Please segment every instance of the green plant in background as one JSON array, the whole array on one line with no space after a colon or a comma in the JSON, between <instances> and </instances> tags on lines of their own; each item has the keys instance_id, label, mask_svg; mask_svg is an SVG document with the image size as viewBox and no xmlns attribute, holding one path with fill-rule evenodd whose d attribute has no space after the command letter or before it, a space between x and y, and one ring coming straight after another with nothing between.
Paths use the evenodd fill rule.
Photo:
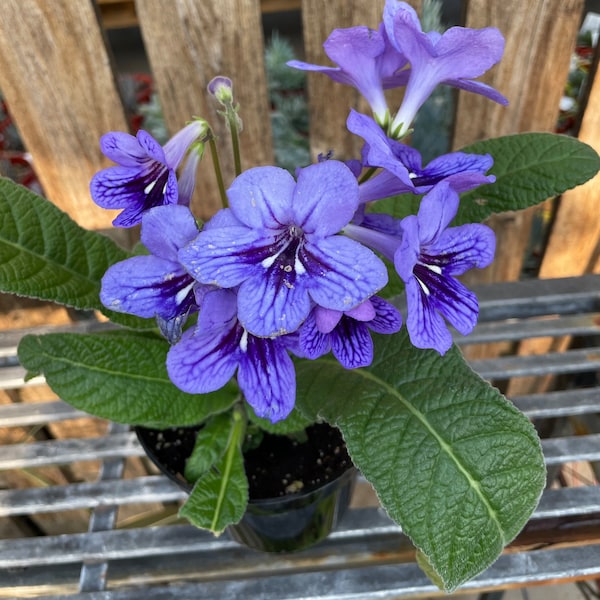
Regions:
<instances>
[{"instance_id":1,"label":"green plant in background","mask_svg":"<svg viewBox=\"0 0 600 600\"><path fill-rule=\"evenodd\" d=\"M265 50L265 64L269 97L272 105L271 120L273 139L275 163L279 166L293 172L298 165L306 165L310 163L310 155L308 137L308 110L305 94L305 74L301 71L290 69L286 63L296 58L291 43L274 32Z\"/></svg>"}]
</instances>

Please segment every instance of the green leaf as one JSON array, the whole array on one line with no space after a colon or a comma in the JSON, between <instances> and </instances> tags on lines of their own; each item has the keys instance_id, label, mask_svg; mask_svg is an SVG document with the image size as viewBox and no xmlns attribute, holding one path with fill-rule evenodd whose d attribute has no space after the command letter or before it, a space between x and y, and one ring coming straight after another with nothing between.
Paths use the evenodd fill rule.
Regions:
<instances>
[{"instance_id":1,"label":"green leaf","mask_svg":"<svg viewBox=\"0 0 600 600\"><path fill-rule=\"evenodd\" d=\"M253 409L248 404L247 409L249 420L263 430L273 434L281 435L285 435L302 431L313 422L305 418L300 411L294 409L286 419L272 424L268 419L264 419L256 416Z\"/></svg>"},{"instance_id":2,"label":"green leaf","mask_svg":"<svg viewBox=\"0 0 600 600\"><path fill-rule=\"evenodd\" d=\"M245 512L248 500L248 484L244 468L244 463L241 447L245 429L245 422L239 410L234 410L231 415L230 426L230 433L226 451L213 468L203 475L196 483L188 499L182 507L179 514L187 519L195 526L209 530L219 536L227 526L239 522Z\"/></svg>"},{"instance_id":3,"label":"green leaf","mask_svg":"<svg viewBox=\"0 0 600 600\"><path fill-rule=\"evenodd\" d=\"M539 441L532 425L516 408L472 371L455 347L442 357L433 351L418 350L410 345L406 331L392 336L375 336L376 354L371 368L347 371L330 357L297 365L298 407L309 419L323 418L341 429L353 461L374 487L384 508L416 545L448 591L475 576L491 564L525 524L537 504L545 479L545 469Z\"/></svg>"},{"instance_id":4,"label":"green leaf","mask_svg":"<svg viewBox=\"0 0 600 600\"><path fill-rule=\"evenodd\" d=\"M169 344L159 336L131 331L119 331L110 333L84 334L59 333L43 335L28 335L22 339L18 349L19 360L28 372L28 377L43 374L51 388L68 403L91 414L119 422L159 428L197 424L211 415L229 409L239 393L233 383L216 392L201 395L185 393L174 386L169 378L164 364Z\"/></svg>"},{"instance_id":5,"label":"green leaf","mask_svg":"<svg viewBox=\"0 0 600 600\"><path fill-rule=\"evenodd\" d=\"M231 423L231 414L224 412L213 417L208 420L203 428L198 431L193 452L187 460L185 467L185 476L188 481L194 482L207 472L216 463L226 450L230 435Z\"/></svg>"},{"instance_id":6,"label":"green leaf","mask_svg":"<svg viewBox=\"0 0 600 600\"><path fill-rule=\"evenodd\" d=\"M49 201L7 179L0 178L0 291L57 303L83 310L100 310L115 321L131 327L151 328L153 324L150 320L114 313L106 309L99 300L100 280L109 266L128 257L128 253L107 237L99 233L83 229L66 214Z\"/></svg>"},{"instance_id":7,"label":"green leaf","mask_svg":"<svg viewBox=\"0 0 600 600\"><path fill-rule=\"evenodd\" d=\"M594 149L575 138L551 133L523 133L477 142L463 149L462 151L481 154L488 153L494 157L494 165L490 172L496 176L496 183L481 186L462 195L459 210L453 224L482 221L494 213L523 209L535 205L589 180L597 173L600 167L600 159Z\"/></svg>"}]
</instances>

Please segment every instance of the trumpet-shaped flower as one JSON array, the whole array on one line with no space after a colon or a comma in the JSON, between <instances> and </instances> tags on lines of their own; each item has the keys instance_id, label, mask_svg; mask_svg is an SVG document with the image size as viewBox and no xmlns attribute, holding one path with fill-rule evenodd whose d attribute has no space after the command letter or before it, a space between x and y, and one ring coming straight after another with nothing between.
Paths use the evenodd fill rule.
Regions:
<instances>
[{"instance_id":1,"label":"trumpet-shaped flower","mask_svg":"<svg viewBox=\"0 0 600 600\"><path fill-rule=\"evenodd\" d=\"M170 204L189 204L195 181L195 168L198 159L192 155L191 168L185 169L179 184L175 172L191 147L206 130L206 123L202 120L195 120L187 125L168 141L164 148L146 131L140 130L135 137L124 132L111 132L102 136L100 143L102 152L117 165L102 170L95 174L90 183L90 190L94 202L105 209L124 209L113 221L113 225L121 227L130 227L141 222L144 212L155 206Z\"/></svg>"},{"instance_id":2,"label":"trumpet-shaped flower","mask_svg":"<svg viewBox=\"0 0 600 600\"><path fill-rule=\"evenodd\" d=\"M103 304L109 309L148 318L157 317L165 324L175 319L179 323L195 305L194 288L199 286L178 261L178 250L198 235L198 229L193 216L188 208L183 206L158 206L145 213L142 221L141 240L151 254L132 257L111 266L102 278L100 297Z\"/></svg>"},{"instance_id":3,"label":"trumpet-shaped flower","mask_svg":"<svg viewBox=\"0 0 600 600\"><path fill-rule=\"evenodd\" d=\"M317 358L330 351L345 368L351 369L370 365L373 359L373 343L369 330L385 334L398 332L402 323L401 315L394 306L377 296L373 296L352 310L342 312L316 306L300 329L299 344L304 356L311 359Z\"/></svg>"},{"instance_id":4,"label":"trumpet-shaped flower","mask_svg":"<svg viewBox=\"0 0 600 600\"><path fill-rule=\"evenodd\" d=\"M420 348L433 348L443 355L450 347L453 341L445 320L463 335L468 335L476 324L479 310L476 296L455 278L473 268L484 268L492 262L495 249L495 236L490 228L481 224L467 224L454 227L448 227L458 209L459 197L447 182L441 182L423 197L417 215L411 215L399 221L387 215L366 215L361 225L350 224L344 229L348 235L377 250L393 262L396 270L405 283L407 302L407 313L406 324L412 344Z\"/></svg>"},{"instance_id":5,"label":"trumpet-shaped flower","mask_svg":"<svg viewBox=\"0 0 600 600\"><path fill-rule=\"evenodd\" d=\"M360 202L363 203L403 193L424 194L441 181L447 181L456 192L461 193L483 184L495 182L495 176L484 174L493 166L493 159L489 154L483 155L455 152L439 156L423 168L421 154L415 149L388 137L372 118L352 110L347 120L348 129L365 140L363 151L363 165L371 167L381 167L385 170L360 185Z\"/></svg>"},{"instance_id":6,"label":"trumpet-shaped flower","mask_svg":"<svg viewBox=\"0 0 600 600\"><path fill-rule=\"evenodd\" d=\"M419 109L437 85L444 84L480 94L502 104L507 104L506 98L490 86L473 80L483 74L501 59L504 49L504 39L498 29L490 27L481 29L453 27L442 34L434 31L426 33L422 31L420 22L415 11L409 4L395 0L386 0L383 19L389 41L410 63L410 72L402 105L395 116L390 129L397 140L407 133Z\"/></svg>"},{"instance_id":7,"label":"trumpet-shaped flower","mask_svg":"<svg viewBox=\"0 0 600 600\"><path fill-rule=\"evenodd\" d=\"M242 327L237 318L236 294L233 290L215 289L204 294L197 325L185 331L179 342L171 347L167 356L167 371L173 383L184 391L191 393L206 393L218 390L226 384L237 371L237 380L243 394L258 416L275 422L285 418L292 411L295 401L296 383L293 363L287 351L286 336L271 339L255 337Z\"/></svg>"},{"instance_id":8,"label":"trumpet-shaped flower","mask_svg":"<svg viewBox=\"0 0 600 600\"><path fill-rule=\"evenodd\" d=\"M404 68L407 63L406 58L390 44L382 24L377 31L363 26L334 30L323 45L327 55L338 67L330 67L315 65L296 60L288 61L287 65L300 69L325 73L334 81L355 87L368 102L378 123L387 124L389 113L383 90L405 85L408 79L408 71Z\"/></svg>"},{"instance_id":9,"label":"trumpet-shaped flower","mask_svg":"<svg viewBox=\"0 0 600 600\"><path fill-rule=\"evenodd\" d=\"M330 160L299 170L297 182L287 171L274 167L257 167L246 171L236 178L227 192L231 208L220 211L207 225L197 238L179 252L179 258L190 274L200 282L226 288L238 288L238 318L247 332L260 337L272 337L294 332L306 318L314 304L333 310L347 311L365 301L387 283L387 272L383 263L371 250L337 233L351 220L358 205L358 184L352 172L341 162Z\"/></svg>"}]
</instances>

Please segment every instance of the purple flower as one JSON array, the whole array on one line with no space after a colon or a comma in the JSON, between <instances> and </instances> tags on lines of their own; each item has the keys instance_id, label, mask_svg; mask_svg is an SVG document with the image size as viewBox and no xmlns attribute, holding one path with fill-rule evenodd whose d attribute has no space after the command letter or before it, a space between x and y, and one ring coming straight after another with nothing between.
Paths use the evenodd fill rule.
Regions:
<instances>
[{"instance_id":1,"label":"purple flower","mask_svg":"<svg viewBox=\"0 0 600 600\"><path fill-rule=\"evenodd\" d=\"M386 0L383 20L390 43L407 59L411 67L405 95L402 104L391 125L392 136L399 139L406 134L418 110L438 84L444 84L480 94L502 104L507 104L507 99L489 85L472 80L482 75L501 59L504 49L504 40L502 34L495 28L476 29L457 27L450 28L443 34L434 31L426 33L422 31L418 16L412 7L406 3L395 0Z\"/></svg>"},{"instance_id":2,"label":"purple flower","mask_svg":"<svg viewBox=\"0 0 600 600\"><path fill-rule=\"evenodd\" d=\"M447 227L456 214L459 202L458 194L445 182L441 182L423 197L417 216L411 215L399 221L387 215L368 214L361 225L350 224L344 229L348 235L377 250L394 263L395 268L405 284L408 309L406 323L412 344L420 348L433 348L443 355L452 345L452 338L444 319L450 323L460 334L468 335L476 324L478 313L478 304L476 296L455 278L473 267L484 268L492 262L495 249L495 239L493 231L487 226L480 224L469 224L453 227Z\"/></svg>"},{"instance_id":3,"label":"purple flower","mask_svg":"<svg viewBox=\"0 0 600 600\"><path fill-rule=\"evenodd\" d=\"M167 356L167 370L173 383L187 393L206 393L217 390L224 386L236 372L239 386L246 399L258 416L275 422L283 419L292 411L295 401L296 382L294 367L286 348L286 336L271 339L255 337L244 329L236 317L236 293L232 290L216 290L206 292L204 296L196 327L186 330L178 343L171 347Z\"/></svg>"},{"instance_id":4,"label":"purple flower","mask_svg":"<svg viewBox=\"0 0 600 600\"><path fill-rule=\"evenodd\" d=\"M124 132L111 132L101 136L100 145L103 153L118 165L107 168L95 174L91 181L90 189L93 200L101 207L109 209L125 209L112 221L115 226L130 227L141 222L143 213L154 206L170 204L189 204L195 181L195 169L186 169L179 186L175 172L191 147L206 130L206 123L201 120L195 120L186 126L168 141L164 148L146 131L140 130L135 137ZM193 167L198 163L196 157Z\"/></svg>"},{"instance_id":5,"label":"purple flower","mask_svg":"<svg viewBox=\"0 0 600 600\"><path fill-rule=\"evenodd\" d=\"M255 336L270 337L294 332L306 318L314 304L335 310L347 311L362 303L387 283L387 271L381 260L361 244L337 234L351 219L358 205L358 184L352 172L341 162L330 160L299 170L297 182L286 170L274 167L258 167L246 171L236 178L228 191L230 208L220 211L195 240L180 251L179 258L192 276L202 283L227 288L238 288L238 317L243 327Z\"/></svg>"},{"instance_id":6,"label":"purple flower","mask_svg":"<svg viewBox=\"0 0 600 600\"><path fill-rule=\"evenodd\" d=\"M371 365L373 357L373 342L368 330L388 334L398 332L402 323L401 315L394 306L377 296L373 296L352 310L344 312L315 307L300 329L299 342L303 355L308 358L315 359L330 351L345 368L350 369Z\"/></svg>"},{"instance_id":7,"label":"purple flower","mask_svg":"<svg viewBox=\"0 0 600 600\"><path fill-rule=\"evenodd\" d=\"M468 335L476 324L479 310L476 296L455 278L473 267L482 268L488 266L493 260L495 248L494 232L487 226L480 224L468 224L455 227L447 227L456 214L459 201L457 194L446 184L441 183L423 198L417 215L407 216L401 223L403 231L402 241L394 256L394 263L397 271L405 283L408 309L407 326L412 344L420 348L433 348L443 355L452 345L451 335L445 323L444 318L463 335Z\"/></svg>"},{"instance_id":8,"label":"purple flower","mask_svg":"<svg viewBox=\"0 0 600 600\"><path fill-rule=\"evenodd\" d=\"M363 151L363 162L366 167L381 167L386 170L360 185L360 202L364 203L402 193L424 194L441 181L447 181L456 192L461 193L483 184L495 182L495 176L484 174L493 166L493 159L490 154L482 155L455 152L443 155L432 160L427 166L423 167L420 153L415 149L402 143L387 137L381 128L374 120L367 116L352 110L347 120L348 129L365 140Z\"/></svg>"},{"instance_id":9,"label":"purple flower","mask_svg":"<svg viewBox=\"0 0 600 600\"><path fill-rule=\"evenodd\" d=\"M187 273L178 260L177 254L179 249L198 235L198 229L193 216L187 206L156 206L144 214L142 222L141 240L151 254L132 257L110 266L102 279L100 297L103 304L109 309L148 318L157 316L165 322L183 317L194 307L194 288L199 286L194 279Z\"/></svg>"},{"instance_id":10,"label":"purple flower","mask_svg":"<svg viewBox=\"0 0 600 600\"><path fill-rule=\"evenodd\" d=\"M378 122L385 126L389 119L389 111L383 90L405 85L408 79L408 71L404 69L407 63L406 58L390 44L382 23L378 31L362 26L334 30L324 44L325 53L338 67L330 67L315 65L295 60L287 62L289 66L300 69L325 73L334 81L350 85L358 89L368 102Z\"/></svg>"}]
</instances>

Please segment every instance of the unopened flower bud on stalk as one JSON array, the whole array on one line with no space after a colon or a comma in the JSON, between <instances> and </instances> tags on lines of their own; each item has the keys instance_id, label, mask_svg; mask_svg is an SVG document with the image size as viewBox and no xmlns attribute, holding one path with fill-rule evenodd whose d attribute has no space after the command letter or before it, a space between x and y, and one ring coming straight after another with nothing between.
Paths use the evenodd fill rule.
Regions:
<instances>
[{"instance_id":1,"label":"unopened flower bud on stalk","mask_svg":"<svg viewBox=\"0 0 600 600\"><path fill-rule=\"evenodd\" d=\"M216 76L208 83L207 89L210 94L225 107L231 106L233 103L233 85L230 78L223 76Z\"/></svg>"}]
</instances>

